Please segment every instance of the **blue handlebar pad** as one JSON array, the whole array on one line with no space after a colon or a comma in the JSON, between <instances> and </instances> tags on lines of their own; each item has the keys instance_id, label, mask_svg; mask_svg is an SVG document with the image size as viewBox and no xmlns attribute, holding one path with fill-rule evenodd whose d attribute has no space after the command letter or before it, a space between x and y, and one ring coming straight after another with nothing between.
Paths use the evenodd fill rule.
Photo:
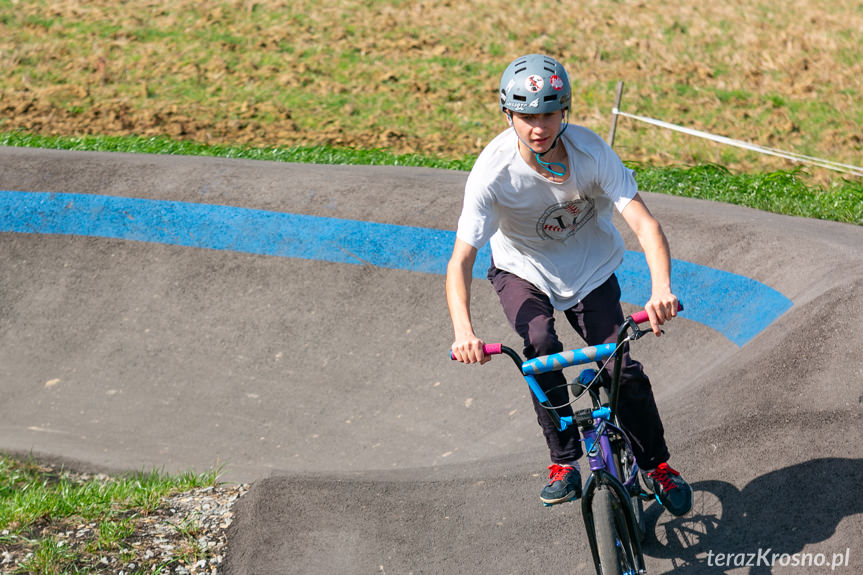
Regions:
<instances>
[{"instance_id":1,"label":"blue handlebar pad","mask_svg":"<svg viewBox=\"0 0 863 575\"><path fill-rule=\"evenodd\" d=\"M611 411L609 407L602 407L593 411L591 416L595 419L602 419L609 420L611 416Z\"/></svg>"},{"instance_id":2,"label":"blue handlebar pad","mask_svg":"<svg viewBox=\"0 0 863 575\"><path fill-rule=\"evenodd\" d=\"M609 343L561 352L531 359L522 363L522 374L527 375L535 375L560 370L564 368L596 361L603 361L613 356L616 348L616 343Z\"/></svg>"},{"instance_id":3,"label":"blue handlebar pad","mask_svg":"<svg viewBox=\"0 0 863 575\"><path fill-rule=\"evenodd\" d=\"M602 407L593 411L591 416L595 419L602 419L609 420L611 416L611 411L609 407ZM575 425L574 418L571 416L560 416L559 430L563 431ZM585 451L590 452L587 448Z\"/></svg>"}]
</instances>

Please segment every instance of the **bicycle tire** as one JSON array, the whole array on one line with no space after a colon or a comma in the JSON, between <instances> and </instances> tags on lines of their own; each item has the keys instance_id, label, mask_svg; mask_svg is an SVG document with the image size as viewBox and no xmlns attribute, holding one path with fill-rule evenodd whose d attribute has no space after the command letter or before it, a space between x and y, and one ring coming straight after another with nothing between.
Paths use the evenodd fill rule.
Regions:
<instances>
[{"instance_id":1,"label":"bicycle tire","mask_svg":"<svg viewBox=\"0 0 863 575\"><path fill-rule=\"evenodd\" d=\"M637 534L640 542L644 542L646 538L646 517L644 513L644 508L643 501L639 494L641 492L640 479L636 474L634 483L631 488L631 493L630 502L634 517ZM622 456L626 450L624 439L618 439L612 443L613 450L612 455L615 467L616 476L623 482L628 478L634 464L634 456L630 455L631 461L627 461L628 458ZM602 405L609 405L610 399L606 387L600 387L598 396Z\"/></svg>"},{"instance_id":2,"label":"bicycle tire","mask_svg":"<svg viewBox=\"0 0 863 575\"><path fill-rule=\"evenodd\" d=\"M600 575L631 575L637 573L632 545L628 533L621 503L612 491L607 487L598 487L594 495L593 504L594 529L600 565Z\"/></svg>"},{"instance_id":3,"label":"bicycle tire","mask_svg":"<svg viewBox=\"0 0 863 575\"><path fill-rule=\"evenodd\" d=\"M630 505L632 509L635 522L636 531L640 542L644 542L646 535L646 518L644 512L644 508L643 501L640 495L641 490L640 481L637 473L634 482L630 488ZM631 453L626 456L624 443L621 439L616 442L613 453L613 459L618 478L624 481L632 471L634 464L634 458Z\"/></svg>"}]
</instances>

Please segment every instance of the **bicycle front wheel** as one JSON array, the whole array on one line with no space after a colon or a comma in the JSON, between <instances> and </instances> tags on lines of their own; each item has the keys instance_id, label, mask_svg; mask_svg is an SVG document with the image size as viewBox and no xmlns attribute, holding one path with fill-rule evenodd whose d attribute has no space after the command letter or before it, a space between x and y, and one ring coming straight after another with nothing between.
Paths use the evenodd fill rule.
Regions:
<instances>
[{"instance_id":1,"label":"bicycle front wheel","mask_svg":"<svg viewBox=\"0 0 863 575\"><path fill-rule=\"evenodd\" d=\"M613 460L617 477L623 482L632 475L635 465L634 457L631 451L627 448L623 438L618 438L613 444ZM640 542L644 542L646 535L645 517L644 512L643 502L640 495L641 490L640 481L637 473L634 478L634 482L630 488L630 504L632 509L635 522L635 529Z\"/></svg>"},{"instance_id":2,"label":"bicycle front wheel","mask_svg":"<svg viewBox=\"0 0 863 575\"><path fill-rule=\"evenodd\" d=\"M632 473L635 465L634 455L627 445L625 439L615 432L612 436L612 453L616 475L621 482L626 482ZM636 531L640 542L644 542L646 535L646 529L643 503L640 495L641 489L637 475L631 488L630 504L634 514ZM610 405L608 390L602 386L599 390L599 398L602 405ZM615 424L620 425L616 420Z\"/></svg>"},{"instance_id":3,"label":"bicycle front wheel","mask_svg":"<svg viewBox=\"0 0 863 575\"><path fill-rule=\"evenodd\" d=\"M619 501L615 493L607 487L603 486L596 489L592 505L593 509L594 527L600 566L600 574L605 575L634 575L638 573L635 563L632 543L629 536L622 506L625 502Z\"/></svg>"}]
</instances>

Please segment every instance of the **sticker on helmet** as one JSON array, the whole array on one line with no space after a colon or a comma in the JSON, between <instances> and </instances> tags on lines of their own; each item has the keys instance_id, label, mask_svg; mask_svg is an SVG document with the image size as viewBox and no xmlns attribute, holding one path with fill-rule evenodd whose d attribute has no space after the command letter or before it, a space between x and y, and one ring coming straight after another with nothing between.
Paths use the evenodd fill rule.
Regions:
<instances>
[{"instance_id":1,"label":"sticker on helmet","mask_svg":"<svg viewBox=\"0 0 863 575\"><path fill-rule=\"evenodd\" d=\"M562 79L558 75L554 75L549 78L550 85L554 90L559 91L564 88L564 84Z\"/></svg>"},{"instance_id":2,"label":"sticker on helmet","mask_svg":"<svg viewBox=\"0 0 863 575\"><path fill-rule=\"evenodd\" d=\"M542 77L534 74L529 76L525 81L525 88L530 92L534 93L538 92L542 89L544 85L544 81Z\"/></svg>"}]
</instances>

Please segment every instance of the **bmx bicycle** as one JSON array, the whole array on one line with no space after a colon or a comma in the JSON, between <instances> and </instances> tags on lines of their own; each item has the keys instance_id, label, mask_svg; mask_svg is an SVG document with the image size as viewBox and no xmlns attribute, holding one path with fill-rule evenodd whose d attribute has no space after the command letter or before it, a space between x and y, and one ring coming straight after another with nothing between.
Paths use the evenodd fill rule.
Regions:
<instances>
[{"instance_id":1,"label":"bmx bicycle","mask_svg":"<svg viewBox=\"0 0 863 575\"><path fill-rule=\"evenodd\" d=\"M641 545L645 535L644 502L654 497L642 488L630 440L617 421L617 405L623 354L628 343L652 331L639 329L639 325L648 321L647 311L641 311L627 317L619 330L616 343L585 347L525 360L514 350L501 344L486 344L483 349L486 355L505 354L512 359L541 405L548 410L559 429L563 430L575 425L580 429L590 469L582 491L581 504L582 514L597 575L640 575L646 571ZM612 359L614 363L608 388L601 383L601 371L590 368L584 369L572 383L563 384L575 389L570 405L587 393L592 400L592 407L574 411L572 416L560 416L556 410L564 405L552 405L536 380L536 375L587 363L602 362L603 369Z\"/></svg>"}]
</instances>

